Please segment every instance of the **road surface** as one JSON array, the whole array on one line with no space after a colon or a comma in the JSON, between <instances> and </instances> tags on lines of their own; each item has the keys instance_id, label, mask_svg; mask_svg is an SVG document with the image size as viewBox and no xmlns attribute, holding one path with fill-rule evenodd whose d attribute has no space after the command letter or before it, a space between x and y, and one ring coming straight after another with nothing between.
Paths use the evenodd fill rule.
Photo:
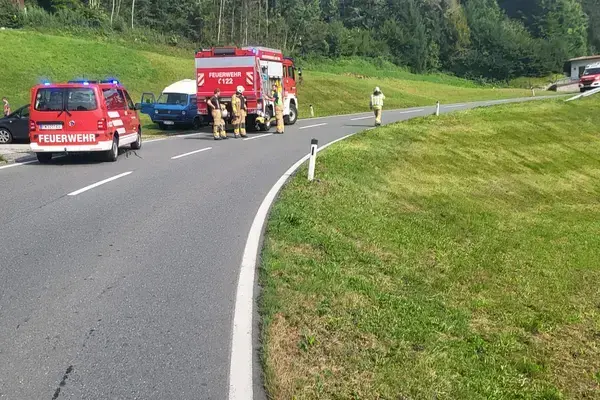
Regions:
<instances>
[{"instance_id":1,"label":"road surface","mask_svg":"<svg viewBox=\"0 0 600 400\"><path fill-rule=\"evenodd\" d=\"M213 141L209 134L197 134L145 142L140 152L121 155L116 163L98 163L75 157L57 159L50 165L29 164L0 169L0 399L209 399L222 400L228 397L232 323L241 258L252 221L264 197L280 176L309 150L311 138L317 138L320 145L372 126L372 114L364 114L297 121L284 135L250 134L250 140ZM434 113L433 106L384 112L384 124ZM441 106L443 112L508 102L502 101ZM254 399L264 399L255 356Z\"/></svg>"}]
</instances>

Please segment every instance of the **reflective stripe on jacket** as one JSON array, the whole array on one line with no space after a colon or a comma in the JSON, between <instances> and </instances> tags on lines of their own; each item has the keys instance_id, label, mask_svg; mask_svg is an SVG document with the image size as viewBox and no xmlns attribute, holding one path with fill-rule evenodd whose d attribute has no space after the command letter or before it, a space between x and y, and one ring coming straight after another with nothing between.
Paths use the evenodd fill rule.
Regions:
<instances>
[{"instance_id":1,"label":"reflective stripe on jacket","mask_svg":"<svg viewBox=\"0 0 600 400\"><path fill-rule=\"evenodd\" d=\"M384 94L383 93L379 93L381 94L375 95L376 94L371 95L371 105L374 107L379 108L383 107L383 101L385 98Z\"/></svg>"}]
</instances>

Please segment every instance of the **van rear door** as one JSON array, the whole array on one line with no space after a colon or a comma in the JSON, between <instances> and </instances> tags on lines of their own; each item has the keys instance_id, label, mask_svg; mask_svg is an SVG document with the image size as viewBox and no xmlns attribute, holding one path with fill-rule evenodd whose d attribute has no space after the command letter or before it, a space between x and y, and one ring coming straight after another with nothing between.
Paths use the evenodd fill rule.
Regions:
<instances>
[{"instance_id":1,"label":"van rear door","mask_svg":"<svg viewBox=\"0 0 600 400\"><path fill-rule=\"evenodd\" d=\"M35 130L38 136L31 139L37 143L40 135L63 133L66 122L66 115L64 111L65 104L65 89L54 87L40 87L35 94L34 99L34 104L32 104L33 114L30 118L30 122L35 125ZM42 137L42 142L46 141Z\"/></svg>"},{"instance_id":2,"label":"van rear door","mask_svg":"<svg viewBox=\"0 0 600 400\"><path fill-rule=\"evenodd\" d=\"M97 95L97 90L92 87L82 86L80 87L70 87L65 89L65 119L66 123L64 129L68 135L69 141L78 144L96 144L98 141L97 133L99 124L103 117L103 113L100 107Z\"/></svg>"}]
</instances>

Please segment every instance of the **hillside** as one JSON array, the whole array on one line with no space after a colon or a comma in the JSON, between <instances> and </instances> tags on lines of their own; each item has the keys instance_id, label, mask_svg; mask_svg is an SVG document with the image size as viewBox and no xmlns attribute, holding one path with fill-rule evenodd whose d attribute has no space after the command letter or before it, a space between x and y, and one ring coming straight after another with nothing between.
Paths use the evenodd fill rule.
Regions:
<instances>
[{"instance_id":1,"label":"hillside","mask_svg":"<svg viewBox=\"0 0 600 400\"><path fill-rule=\"evenodd\" d=\"M263 351L268 390L275 399L598 399L600 394L600 313L597 282L600 278L600 208L598 203L600 170L597 99L573 102L547 101L474 110L438 117L420 118L357 135L319 154L315 181L307 182L305 166L281 193L268 224L261 266Z\"/></svg>"},{"instance_id":2,"label":"hillside","mask_svg":"<svg viewBox=\"0 0 600 400\"><path fill-rule=\"evenodd\" d=\"M9 97L14 108L29 101L29 88L43 79L54 81L63 81L75 78L100 78L114 75L126 85L136 101L146 91L157 93L170 83L181 79L194 77L193 55L182 57L141 50L87 39L53 36L33 32L5 30L0 32L0 57L4 65L0 82L0 95ZM479 86L469 81L440 74L432 75L415 75L389 64L375 65L356 59L337 64L318 63L307 64L304 70L304 84L299 87L300 117L308 117L308 105L313 104L317 116L368 111L368 97L374 86L380 86L387 97L386 108L396 108L434 104L438 100L444 103L477 100L530 96L530 91L518 89L495 89Z\"/></svg>"}]
</instances>

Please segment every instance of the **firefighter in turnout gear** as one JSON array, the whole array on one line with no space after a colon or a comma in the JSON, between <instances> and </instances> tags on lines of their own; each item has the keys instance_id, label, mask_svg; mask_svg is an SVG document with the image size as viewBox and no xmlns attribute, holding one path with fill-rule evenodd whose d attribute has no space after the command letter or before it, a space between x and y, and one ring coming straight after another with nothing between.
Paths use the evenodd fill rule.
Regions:
<instances>
[{"instance_id":1,"label":"firefighter in turnout gear","mask_svg":"<svg viewBox=\"0 0 600 400\"><path fill-rule=\"evenodd\" d=\"M247 111L248 113L247 106L247 100L245 96L243 94L243 87L239 86L242 90L242 91L239 96L241 101L241 116L240 129L240 133L242 137L246 137L246 125Z\"/></svg>"},{"instance_id":2,"label":"firefighter in turnout gear","mask_svg":"<svg viewBox=\"0 0 600 400\"><path fill-rule=\"evenodd\" d=\"M214 94L208 101L207 104L210 109L213 120L213 135L215 140L226 139L226 133L223 126L223 122L221 111L221 105L219 99L220 93L220 89L215 89Z\"/></svg>"},{"instance_id":3,"label":"firefighter in turnout gear","mask_svg":"<svg viewBox=\"0 0 600 400\"><path fill-rule=\"evenodd\" d=\"M277 84L274 84L271 96L269 100L274 102L275 106L276 128L276 133L282 134L284 133L283 102L282 93L279 89Z\"/></svg>"},{"instance_id":4,"label":"firefighter in turnout gear","mask_svg":"<svg viewBox=\"0 0 600 400\"><path fill-rule=\"evenodd\" d=\"M375 126L381 126L381 122L383 103L384 98L385 100L385 95L381 91L379 87L376 87L372 95L371 94L370 108L374 111L375 117Z\"/></svg>"},{"instance_id":5,"label":"firefighter in turnout gear","mask_svg":"<svg viewBox=\"0 0 600 400\"><path fill-rule=\"evenodd\" d=\"M235 95L232 99L233 122L234 128L234 134L236 138L242 137L246 137L245 123L246 117L246 100L243 94L244 89L243 86L238 86Z\"/></svg>"}]
</instances>

